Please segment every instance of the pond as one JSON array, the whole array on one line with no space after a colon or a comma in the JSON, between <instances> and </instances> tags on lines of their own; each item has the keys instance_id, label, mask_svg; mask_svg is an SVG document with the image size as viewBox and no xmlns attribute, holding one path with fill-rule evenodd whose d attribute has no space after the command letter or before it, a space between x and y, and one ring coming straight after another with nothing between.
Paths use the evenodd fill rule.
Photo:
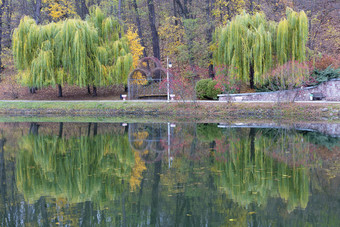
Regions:
<instances>
[{"instance_id":1,"label":"pond","mask_svg":"<svg viewBox=\"0 0 340 227\"><path fill-rule=\"evenodd\" d=\"M1 132L0 137L0 226L217 226L340 226L340 137L323 134L315 130L284 127L236 124L174 123L156 123L0 123Z\"/></svg>"}]
</instances>

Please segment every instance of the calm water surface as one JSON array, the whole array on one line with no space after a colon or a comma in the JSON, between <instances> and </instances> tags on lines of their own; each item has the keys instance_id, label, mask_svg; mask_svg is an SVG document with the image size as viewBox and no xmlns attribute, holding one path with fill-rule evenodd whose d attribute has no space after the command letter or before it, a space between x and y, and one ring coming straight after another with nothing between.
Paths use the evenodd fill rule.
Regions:
<instances>
[{"instance_id":1,"label":"calm water surface","mask_svg":"<svg viewBox=\"0 0 340 227\"><path fill-rule=\"evenodd\" d=\"M340 226L340 138L323 134L318 132L275 128L254 128L222 127L217 124L200 124L190 123L182 124L158 123L153 124L137 123L125 125L119 124L75 123L0 123L0 226L217 226Z\"/></svg>"}]
</instances>

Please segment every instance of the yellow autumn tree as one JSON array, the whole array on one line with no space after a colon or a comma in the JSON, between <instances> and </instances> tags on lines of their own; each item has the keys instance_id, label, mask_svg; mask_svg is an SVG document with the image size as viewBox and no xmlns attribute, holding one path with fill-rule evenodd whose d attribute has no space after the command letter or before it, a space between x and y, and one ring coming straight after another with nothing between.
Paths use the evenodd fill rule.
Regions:
<instances>
[{"instance_id":1,"label":"yellow autumn tree","mask_svg":"<svg viewBox=\"0 0 340 227\"><path fill-rule=\"evenodd\" d=\"M64 0L43 0L43 2L45 6L44 10L47 12L52 19L54 21L58 21L63 19L67 17L67 16L74 15L76 14L74 5L72 1Z\"/></svg>"},{"instance_id":2,"label":"yellow autumn tree","mask_svg":"<svg viewBox=\"0 0 340 227\"><path fill-rule=\"evenodd\" d=\"M175 55L178 51L178 49L182 44L183 46L183 39L185 31L180 18L174 17L165 17L164 22L163 20L162 26L159 27L159 31L158 31L160 39L162 51L163 52L165 56L171 56ZM177 23L174 22L177 21Z\"/></svg>"},{"instance_id":3,"label":"yellow autumn tree","mask_svg":"<svg viewBox=\"0 0 340 227\"><path fill-rule=\"evenodd\" d=\"M141 180L143 178L142 173L147 169L145 165L145 162L142 160L138 151L134 151L135 160L135 164L132 170L132 173L129 181L130 187L131 190L134 191L140 186Z\"/></svg>"},{"instance_id":4,"label":"yellow autumn tree","mask_svg":"<svg viewBox=\"0 0 340 227\"><path fill-rule=\"evenodd\" d=\"M138 64L139 61L143 55L143 52L144 48L141 44L141 41L139 36L138 35L137 31L133 26L129 26L126 36L128 40L130 48L131 53L133 57L133 68L136 68Z\"/></svg>"},{"instance_id":5,"label":"yellow autumn tree","mask_svg":"<svg viewBox=\"0 0 340 227\"><path fill-rule=\"evenodd\" d=\"M142 177L142 173L147 169L145 165L145 162L141 159L140 154L137 150L134 150L135 162L132 172L129 182L131 191L135 191L137 187L139 187ZM143 144L145 139L147 139L149 135L149 133L145 131L141 131L143 132L138 132L133 134L136 139L136 141L134 141L134 146L137 147L141 147Z\"/></svg>"},{"instance_id":6,"label":"yellow autumn tree","mask_svg":"<svg viewBox=\"0 0 340 227\"><path fill-rule=\"evenodd\" d=\"M142 58L143 54L144 47L141 45L141 41L136 29L132 24L131 26L129 26L126 36L128 40L130 49L133 59L133 68L135 69L138 65L140 59ZM143 76L140 72L138 72L131 76L133 76L137 84L144 85L148 83L148 82Z\"/></svg>"},{"instance_id":7,"label":"yellow autumn tree","mask_svg":"<svg viewBox=\"0 0 340 227\"><path fill-rule=\"evenodd\" d=\"M239 14L244 10L246 5L245 0L216 0L213 6L212 14L213 14L216 19L218 23L226 24L232 17Z\"/></svg>"}]
</instances>

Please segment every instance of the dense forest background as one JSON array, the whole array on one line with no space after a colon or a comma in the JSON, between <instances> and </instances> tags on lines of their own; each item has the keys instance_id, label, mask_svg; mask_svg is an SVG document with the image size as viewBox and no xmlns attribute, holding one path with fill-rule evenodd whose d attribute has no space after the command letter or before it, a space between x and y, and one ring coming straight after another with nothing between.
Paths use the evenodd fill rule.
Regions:
<instances>
[{"instance_id":1,"label":"dense forest background","mask_svg":"<svg viewBox=\"0 0 340 227\"><path fill-rule=\"evenodd\" d=\"M78 18L85 19L93 7L98 6L108 15L112 15L118 18L124 26L126 31L131 27L137 32L141 40L141 45L145 47L143 51L143 56L155 56L164 62L168 55L177 68L184 73L209 76L214 72L211 63L214 48L211 44L214 36L215 29L225 24L236 15L244 11L249 13L264 12L267 18L278 22L285 15L287 6L296 11L304 10L308 16L309 24L309 33L307 47L307 57L326 55L339 59L340 47L340 2L336 0L215 0L70 0L1 0L0 5L0 46L1 56L0 60L2 75L4 70L13 64L11 48L13 31L19 24L24 15L29 15L39 24L46 24L70 18Z\"/></svg>"}]
</instances>

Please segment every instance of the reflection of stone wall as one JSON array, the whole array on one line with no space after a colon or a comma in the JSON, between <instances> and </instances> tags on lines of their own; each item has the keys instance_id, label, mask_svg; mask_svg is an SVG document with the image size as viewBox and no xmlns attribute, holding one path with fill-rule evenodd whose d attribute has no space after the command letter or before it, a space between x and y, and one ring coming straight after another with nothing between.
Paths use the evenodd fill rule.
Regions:
<instances>
[{"instance_id":1,"label":"reflection of stone wall","mask_svg":"<svg viewBox=\"0 0 340 227\"><path fill-rule=\"evenodd\" d=\"M249 128L279 128L277 129L284 128L290 128L298 130L306 130L317 131L321 133L335 137L340 137L340 124L336 123L299 123L291 125L284 125L273 123L237 123L235 124L219 124L219 126L217 127L224 128L233 127L238 128L236 127Z\"/></svg>"},{"instance_id":2,"label":"reflection of stone wall","mask_svg":"<svg viewBox=\"0 0 340 227\"><path fill-rule=\"evenodd\" d=\"M321 84L318 86L305 88L301 89L297 89L285 91L269 92L248 93L240 94L225 94L219 95L219 100L222 101L281 101L292 101L295 96L295 101L310 101L310 93L321 93L325 96L325 100L330 101L340 101L340 79L336 79Z\"/></svg>"},{"instance_id":3,"label":"reflection of stone wall","mask_svg":"<svg viewBox=\"0 0 340 227\"><path fill-rule=\"evenodd\" d=\"M340 124L328 124L310 123L306 123L302 124L295 124L293 125L297 128L306 128L317 131L321 132L321 133L330 135L336 137L340 137Z\"/></svg>"}]
</instances>

